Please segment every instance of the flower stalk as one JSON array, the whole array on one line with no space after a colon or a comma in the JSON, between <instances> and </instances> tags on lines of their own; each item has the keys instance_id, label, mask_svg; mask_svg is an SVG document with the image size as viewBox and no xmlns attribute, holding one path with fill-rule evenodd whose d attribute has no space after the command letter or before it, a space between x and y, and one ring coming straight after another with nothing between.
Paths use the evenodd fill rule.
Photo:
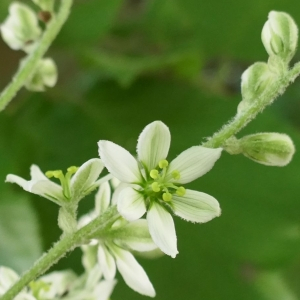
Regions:
<instances>
[{"instance_id":1,"label":"flower stalk","mask_svg":"<svg viewBox=\"0 0 300 300\"><path fill-rule=\"evenodd\" d=\"M46 29L38 44L34 50L26 57L22 65L18 70L12 80L3 91L0 95L0 111L3 111L10 102L16 95L19 90L24 86L27 80L31 75L33 70L35 70L38 64L60 31L62 27L68 18L69 13L71 7L73 3L73 0L62 0L58 13L56 14L48 24Z\"/></svg>"},{"instance_id":2,"label":"flower stalk","mask_svg":"<svg viewBox=\"0 0 300 300\"><path fill-rule=\"evenodd\" d=\"M105 233L108 229L120 216L117 211L116 206L112 206L107 209L105 213L98 217L90 223L72 234L66 235L51 248L48 253L44 254L35 264L32 268L23 274L19 281L15 284L2 296L1 300L11 300L27 285L33 280L44 273L53 265L61 259L66 253L71 251L85 241L86 237L91 235L97 231L98 234Z\"/></svg>"}]
</instances>

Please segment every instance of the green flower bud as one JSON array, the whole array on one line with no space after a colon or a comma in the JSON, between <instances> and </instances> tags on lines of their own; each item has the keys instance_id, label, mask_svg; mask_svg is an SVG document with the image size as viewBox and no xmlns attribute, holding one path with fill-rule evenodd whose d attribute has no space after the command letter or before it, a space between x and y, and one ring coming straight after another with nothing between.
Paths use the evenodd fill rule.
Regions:
<instances>
[{"instance_id":1,"label":"green flower bud","mask_svg":"<svg viewBox=\"0 0 300 300\"><path fill-rule=\"evenodd\" d=\"M54 61L50 58L46 58L40 60L35 71L32 75L27 81L25 85L25 86L28 90L33 91L40 92L45 90L45 87L52 87L56 85L58 75L57 74L57 68Z\"/></svg>"},{"instance_id":2,"label":"green flower bud","mask_svg":"<svg viewBox=\"0 0 300 300\"><path fill-rule=\"evenodd\" d=\"M32 0L35 4L39 6L43 11L47 11L52 12L53 10L54 4L54 0Z\"/></svg>"},{"instance_id":3,"label":"green flower bud","mask_svg":"<svg viewBox=\"0 0 300 300\"><path fill-rule=\"evenodd\" d=\"M283 60L286 64L290 62L295 53L297 47L298 37L298 29L296 24L292 18L287 13L281 12L271 11L268 16L268 20L265 24L263 28L261 37L263 43L266 50L270 56L277 56Z\"/></svg>"},{"instance_id":4,"label":"green flower bud","mask_svg":"<svg viewBox=\"0 0 300 300\"><path fill-rule=\"evenodd\" d=\"M8 46L14 50L23 50L28 53L32 51L35 45L35 43L41 35L41 30L38 24L38 19L36 14L31 8L24 4L17 2L13 2L9 8L9 15L1 26L0 28L3 40L7 43Z\"/></svg>"},{"instance_id":5,"label":"green flower bud","mask_svg":"<svg viewBox=\"0 0 300 300\"><path fill-rule=\"evenodd\" d=\"M284 134L274 133L260 133L246 136L239 140L240 149L243 154L254 161L265 165L272 166L284 166L288 164L291 160L295 152L295 148L293 143L291 139L288 135Z\"/></svg>"},{"instance_id":6,"label":"green flower bud","mask_svg":"<svg viewBox=\"0 0 300 300\"><path fill-rule=\"evenodd\" d=\"M276 74L272 72L269 68L268 64L263 62L257 62L252 65L247 69L243 72L241 79L242 79L241 84L241 89L243 100L238 107L238 112L240 113L255 101L259 98L259 97L272 82L276 78Z\"/></svg>"}]
</instances>

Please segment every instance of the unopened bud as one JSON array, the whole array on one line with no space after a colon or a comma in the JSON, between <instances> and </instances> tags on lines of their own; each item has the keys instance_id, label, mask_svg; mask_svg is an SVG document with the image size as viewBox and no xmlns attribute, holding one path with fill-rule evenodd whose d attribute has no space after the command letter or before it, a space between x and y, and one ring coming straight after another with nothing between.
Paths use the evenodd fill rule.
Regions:
<instances>
[{"instance_id":1,"label":"unopened bud","mask_svg":"<svg viewBox=\"0 0 300 300\"><path fill-rule=\"evenodd\" d=\"M276 74L272 72L269 68L268 64L263 62L257 62L252 65L247 69L243 72L241 79L241 89L243 100L238 107L238 112L241 112L259 98L260 96L276 77Z\"/></svg>"},{"instance_id":2,"label":"unopened bud","mask_svg":"<svg viewBox=\"0 0 300 300\"><path fill-rule=\"evenodd\" d=\"M45 87L52 87L56 85L58 75L57 74L57 68L54 61L50 58L44 58L46 59L41 59L37 66L35 71L32 75L27 81L25 85L25 86L28 90L33 91L40 92L45 90Z\"/></svg>"},{"instance_id":3,"label":"unopened bud","mask_svg":"<svg viewBox=\"0 0 300 300\"><path fill-rule=\"evenodd\" d=\"M7 43L9 47L15 50L23 50L28 53L31 52L35 45L35 43L41 35L41 30L38 24L38 19L36 14L31 8L24 4L17 2L13 2L9 8L9 15L4 22L0 27L3 40Z\"/></svg>"},{"instance_id":4,"label":"unopened bud","mask_svg":"<svg viewBox=\"0 0 300 300\"><path fill-rule=\"evenodd\" d=\"M270 56L277 56L283 60L286 64L290 62L295 53L297 47L298 37L298 29L296 24L292 18L287 13L281 12L271 11L268 16L268 20L265 24L263 28L261 37L263 43L266 50Z\"/></svg>"},{"instance_id":5,"label":"unopened bud","mask_svg":"<svg viewBox=\"0 0 300 300\"><path fill-rule=\"evenodd\" d=\"M243 154L250 159L262 164L270 166L284 166L288 164L291 160L295 151L294 145L291 139L288 135L284 134L274 133L259 133L255 134L246 136L239 140L240 146Z\"/></svg>"}]
</instances>

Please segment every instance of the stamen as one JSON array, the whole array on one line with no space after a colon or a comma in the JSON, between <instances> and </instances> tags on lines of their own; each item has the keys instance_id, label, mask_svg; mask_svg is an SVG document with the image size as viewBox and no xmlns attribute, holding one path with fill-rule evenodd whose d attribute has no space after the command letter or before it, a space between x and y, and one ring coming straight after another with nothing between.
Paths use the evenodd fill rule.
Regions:
<instances>
[{"instance_id":1,"label":"stamen","mask_svg":"<svg viewBox=\"0 0 300 300\"><path fill-rule=\"evenodd\" d=\"M172 194L171 194L168 192L164 193L163 193L162 197L164 201L168 202L172 200Z\"/></svg>"},{"instance_id":2,"label":"stamen","mask_svg":"<svg viewBox=\"0 0 300 300\"><path fill-rule=\"evenodd\" d=\"M186 189L182 186L180 187L176 190L176 194L179 196L184 196L186 192Z\"/></svg>"},{"instance_id":3,"label":"stamen","mask_svg":"<svg viewBox=\"0 0 300 300\"><path fill-rule=\"evenodd\" d=\"M179 180L180 178L180 172L177 170L173 170L175 171L171 171L173 172L171 173L173 178L176 180Z\"/></svg>"},{"instance_id":4,"label":"stamen","mask_svg":"<svg viewBox=\"0 0 300 300\"><path fill-rule=\"evenodd\" d=\"M154 179L157 179L159 175L159 174L158 170L154 169L150 171L150 177Z\"/></svg>"},{"instance_id":5,"label":"stamen","mask_svg":"<svg viewBox=\"0 0 300 300\"><path fill-rule=\"evenodd\" d=\"M75 174L79 168L75 166L72 166L68 168L67 171L68 173Z\"/></svg>"},{"instance_id":6,"label":"stamen","mask_svg":"<svg viewBox=\"0 0 300 300\"><path fill-rule=\"evenodd\" d=\"M167 167L169 164L167 160L161 160L159 163L159 167L162 169Z\"/></svg>"},{"instance_id":7,"label":"stamen","mask_svg":"<svg viewBox=\"0 0 300 300\"><path fill-rule=\"evenodd\" d=\"M153 191L155 192L159 192L160 191L160 187L158 183L159 182L153 182L151 185Z\"/></svg>"}]
</instances>

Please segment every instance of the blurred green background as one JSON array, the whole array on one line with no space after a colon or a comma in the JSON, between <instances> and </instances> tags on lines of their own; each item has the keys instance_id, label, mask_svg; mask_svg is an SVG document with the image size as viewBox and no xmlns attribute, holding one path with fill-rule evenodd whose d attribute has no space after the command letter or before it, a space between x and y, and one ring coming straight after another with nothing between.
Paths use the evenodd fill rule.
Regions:
<instances>
[{"instance_id":1,"label":"blurred green background","mask_svg":"<svg viewBox=\"0 0 300 300\"><path fill-rule=\"evenodd\" d=\"M172 134L171 159L190 146L199 144L235 114L240 99L240 76L247 67L256 61L267 61L267 56L260 39L261 30L270 10L288 11L300 25L300 5L298 0L209 1L195 0L76 0L69 20L48 53L58 63L59 81L56 87L44 93L33 93L22 90L0 117L0 193L0 265L6 265L23 272L61 235L57 225L57 207L51 202L24 192L18 187L4 183L6 174L13 173L29 179L29 168L32 163L38 164L42 170L65 169L71 165L79 165L97 155L97 140L102 139L111 140L134 152L138 135L145 125L154 120L161 120L169 126ZM218 199L222 208L222 216L206 224L191 224L176 218L179 254L175 260L166 256L156 260L138 258L149 276L157 292L157 299L222 300L234 299L251 300L289 300L300 299L300 156L297 152L292 163L284 168L273 168L259 165L241 156L232 156L224 153L213 170L188 186L213 195ZM266 131L287 133L293 138L296 148L300 149L300 82L296 81L281 98L238 135ZM10 80L23 54L11 50L0 40L0 88L4 87ZM119 276L119 282L111 299L131 300L144 298L127 287ZM80 259L81 252L77 250L59 263L54 269L71 268L78 272L82 270ZM0 23L5 19L10 0L0 0ZM88 211L93 207L93 195L81 203L80 215ZM300 60L299 52L294 61Z\"/></svg>"}]
</instances>

